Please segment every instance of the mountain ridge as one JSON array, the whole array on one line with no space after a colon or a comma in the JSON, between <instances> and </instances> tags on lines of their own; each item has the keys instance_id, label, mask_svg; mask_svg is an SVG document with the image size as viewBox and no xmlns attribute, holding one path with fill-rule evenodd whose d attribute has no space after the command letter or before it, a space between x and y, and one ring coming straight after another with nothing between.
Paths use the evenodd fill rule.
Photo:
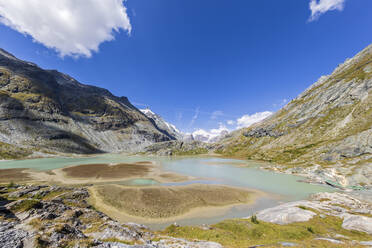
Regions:
<instances>
[{"instance_id":1,"label":"mountain ridge","mask_svg":"<svg viewBox=\"0 0 372 248\"><path fill-rule=\"evenodd\" d=\"M0 155L4 158L19 157L31 154L35 152L48 153L79 153L84 154L106 152L136 151L145 146L161 141L173 140L174 138L157 127L155 123L148 118L129 102L128 98L115 96L105 89L80 83L72 77L54 70L43 70L35 64L18 59L1 48L0 54Z\"/></svg>"},{"instance_id":2,"label":"mountain ridge","mask_svg":"<svg viewBox=\"0 0 372 248\"><path fill-rule=\"evenodd\" d=\"M372 45L369 46L353 57L341 64L329 75L322 77L315 83L277 112L263 121L252 126L235 132L227 138L219 142L216 146L216 150L223 155L274 162L283 166L278 166L279 170L292 172L306 169L314 171L318 168L334 169L336 173L347 177L346 183L355 182L363 184L372 184L372 169L370 165L372 161L372 52Z\"/></svg>"}]
</instances>

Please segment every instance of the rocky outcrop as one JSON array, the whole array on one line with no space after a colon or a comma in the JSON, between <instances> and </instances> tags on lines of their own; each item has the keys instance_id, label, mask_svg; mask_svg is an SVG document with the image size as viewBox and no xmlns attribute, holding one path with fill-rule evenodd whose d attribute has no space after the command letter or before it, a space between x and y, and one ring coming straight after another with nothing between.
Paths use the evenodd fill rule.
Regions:
<instances>
[{"instance_id":1,"label":"rocky outcrop","mask_svg":"<svg viewBox=\"0 0 372 248\"><path fill-rule=\"evenodd\" d=\"M353 230L364 232L368 233L372 235L372 217L361 216L359 215L353 215L347 214L345 215L344 216L344 220L342 226L344 229Z\"/></svg>"},{"instance_id":2,"label":"rocky outcrop","mask_svg":"<svg viewBox=\"0 0 372 248\"><path fill-rule=\"evenodd\" d=\"M173 136L162 130L152 121L131 104L126 97L116 97L106 90L101 88L82 84L69 76L54 70L43 70L34 64L20 60L3 50L0 50L0 151L0 156L6 158L16 154L5 151L21 148L27 151L36 152L91 153L129 151L138 150L145 146L158 142L172 140Z\"/></svg>"},{"instance_id":3,"label":"rocky outcrop","mask_svg":"<svg viewBox=\"0 0 372 248\"><path fill-rule=\"evenodd\" d=\"M295 203L291 203L285 204L272 208L261 211L257 214L257 218L258 218L263 221L284 225L282 224L287 224L295 222L305 222L311 219L316 213L313 212L305 209L300 208L297 206L301 206L302 202L293 202ZM306 203L307 206L310 203Z\"/></svg>"},{"instance_id":4,"label":"rocky outcrop","mask_svg":"<svg viewBox=\"0 0 372 248\"><path fill-rule=\"evenodd\" d=\"M332 167L336 169L336 174L347 177L348 184L372 185L372 176L370 166L372 162L372 117L371 113L372 99L372 44L353 58L338 66L331 75L321 77L318 81L276 113L263 121L248 128L232 133L230 137L225 138L216 145L218 152L226 155L273 162L282 165L281 172L291 168L318 166L322 169Z\"/></svg>"},{"instance_id":5,"label":"rocky outcrop","mask_svg":"<svg viewBox=\"0 0 372 248\"><path fill-rule=\"evenodd\" d=\"M29 233L26 231L17 227L15 222L6 222L0 221L0 243L1 247L6 248L22 248L27 241L26 241L28 237Z\"/></svg>"},{"instance_id":6,"label":"rocky outcrop","mask_svg":"<svg viewBox=\"0 0 372 248\"><path fill-rule=\"evenodd\" d=\"M315 216L321 216L324 218L326 215L338 217L342 219L342 228L372 234L372 205L366 202L360 200L353 196L341 193L319 193L312 196L310 200L299 201L283 204L276 207L263 210L256 214L258 219L267 222L284 225L296 222L307 222Z\"/></svg>"}]
</instances>

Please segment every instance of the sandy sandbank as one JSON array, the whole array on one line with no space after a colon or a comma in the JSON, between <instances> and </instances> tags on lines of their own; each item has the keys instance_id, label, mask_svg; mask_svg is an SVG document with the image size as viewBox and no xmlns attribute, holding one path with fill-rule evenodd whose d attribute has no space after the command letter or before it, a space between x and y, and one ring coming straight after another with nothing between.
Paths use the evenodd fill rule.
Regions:
<instances>
[{"instance_id":1,"label":"sandy sandbank","mask_svg":"<svg viewBox=\"0 0 372 248\"><path fill-rule=\"evenodd\" d=\"M185 186L175 186L167 187L163 186L141 187L127 187L119 185L107 185L95 186L90 188L91 202L96 208L114 218L123 222L133 221L151 223L158 223L174 221L181 219L203 217L211 217L220 215L227 211L233 206L253 204L257 198L265 195L263 192L221 185L211 185L194 184Z\"/></svg>"},{"instance_id":2,"label":"sandy sandbank","mask_svg":"<svg viewBox=\"0 0 372 248\"><path fill-rule=\"evenodd\" d=\"M27 172L28 170L24 168L18 168L16 169L0 169L0 182L2 183L11 182L28 181L32 180L29 173Z\"/></svg>"},{"instance_id":3,"label":"sandy sandbank","mask_svg":"<svg viewBox=\"0 0 372 248\"><path fill-rule=\"evenodd\" d=\"M34 181L39 181L64 184L86 184L113 183L133 179L151 179L161 183L181 182L191 180L195 178L161 170L160 167L149 161L141 161L143 162L112 164L92 164L76 165L57 169L50 171L38 171L28 170L27 172Z\"/></svg>"}]
</instances>

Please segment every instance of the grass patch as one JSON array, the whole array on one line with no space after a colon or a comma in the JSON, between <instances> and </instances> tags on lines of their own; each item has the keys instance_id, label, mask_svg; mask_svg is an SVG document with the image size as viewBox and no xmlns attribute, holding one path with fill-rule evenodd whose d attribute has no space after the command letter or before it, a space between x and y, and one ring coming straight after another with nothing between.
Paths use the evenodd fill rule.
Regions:
<instances>
[{"instance_id":1,"label":"grass patch","mask_svg":"<svg viewBox=\"0 0 372 248\"><path fill-rule=\"evenodd\" d=\"M122 243L128 245L134 245L137 243L133 241L128 241L122 240L115 238L109 238L101 240L104 242L113 242Z\"/></svg>"},{"instance_id":2,"label":"grass patch","mask_svg":"<svg viewBox=\"0 0 372 248\"><path fill-rule=\"evenodd\" d=\"M30 225L34 228L38 230L40 230L42 226L42 222L39 218L35 218L33 219L29 222L29 226Z\"/></svg>"},{"instance_id":3,"label":"grass patch","mask_svg":"<svg viewBox=\"0 0 372 248\"><path fill-rule=\"evenodd\" d=\"M204 230L198 227L178 227L173 225L164 230L161 234L166 234L174 237L185 238L193 240L202 240L218 242L226 247L246 247L260 244L267 245L277 244L279 242L292 242L300 244L302 246L307 247L311 245L315 237L324 236L337 233L349 237L354 240L370 240L370 235L360 232L346 230L342 228L342 219L327 215L324 219L317 216L306 222L294 223L287 225L279 225L260 221L259 224L255 224L252 218L248 220L227 220L212 226L211 230ZM330 244L319 241L318 244ZM341 247L349 247L347 246L338 246Z\"/></svg>"},{"instance_id":4,"label":"grass patch","mask_svg":"<svg viewBox=\"0 0 372 248\"><path fill-rule=\"evenodd\" d=\"M187 150L172 150L172 155L179 156L189 156L196 155L207 154L209 152L208 149L202 148L195 148L197 149Z\"/></svg>"},{"instance_id":5,"label":"grass patch","mask_svg":"<svg viewBox=\"0 0 372 248\"><path fill-rule=\"evenodd\" d=\"M27 211L37 206L40 202L39 200L31 199L25 199L27 200L22 200L22 202L21 202L12 208L12 210L16 212L20 212Z\"/></svg>"}]
</instances>

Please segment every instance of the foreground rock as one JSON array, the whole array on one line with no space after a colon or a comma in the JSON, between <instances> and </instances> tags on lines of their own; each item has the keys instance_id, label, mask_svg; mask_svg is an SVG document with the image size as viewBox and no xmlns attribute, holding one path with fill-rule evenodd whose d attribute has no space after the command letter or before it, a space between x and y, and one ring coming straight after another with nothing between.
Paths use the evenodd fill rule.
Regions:
<instances>
[{"instance_id":1,"label":"foreground rock","mask_svg":"<svg viewBox=\"0 0 372 248\"><path fill-rule=\"evenodd\" d=\"M54 186L13 186L9 188L5 187L1 187L0 204L0 247L10 248L19 247L100 247L146 247L157 248L180 247L211 248L219 248L223 246L213 242L195 242L164 236L159 236L151 232L145 226L132 223L128 223L123 225L110 218L104 214L93 209L87 202L89 195L87 189L83 188L62 187Z\"/></svg>"},{"instance_id":2,"label":"foreground rock","mask_svg":"<svg viewBox=\"0 0 372 248\"><path fill-rule=\"evenodd\" d=\"M305 222L311 219L317 213L298 207L303 205L301 204L310 205L306 202L295 202L286 204L285 204L272 208L261 211L257 214L258 219L263 220L261 221L269 222L277 224L287 224L295 222Z\"/></svg>"},{"instance_id":3,"label":"foreground rock","mask_svg":"<svg viewBox=\"0 0 372 248\"><path fill-rule=\"evenodd\" d=\"M313 195L310 199L281 205L277 207L264 210L257 213L256 218L228 220L211 226L191 227L183 227L172 225L163 231L155 233L150 231L146 226L133 223L121 224L102 213L92 208L88 203L89 192L86 188L70 187L30 185L20 186L9 185L8 187L0 186L0 247L10 248L17 247L92 247L109 248L113 247L140 248L221 248L225 245L229 247L255 247L259 246L306 247L310 245L317 247L327 247L331 244L337 247L364 246L370 246L372 241L372 209L371 204L362 200L358 197L342 193L321 193Z\"/></svg>"}]
</instances>

